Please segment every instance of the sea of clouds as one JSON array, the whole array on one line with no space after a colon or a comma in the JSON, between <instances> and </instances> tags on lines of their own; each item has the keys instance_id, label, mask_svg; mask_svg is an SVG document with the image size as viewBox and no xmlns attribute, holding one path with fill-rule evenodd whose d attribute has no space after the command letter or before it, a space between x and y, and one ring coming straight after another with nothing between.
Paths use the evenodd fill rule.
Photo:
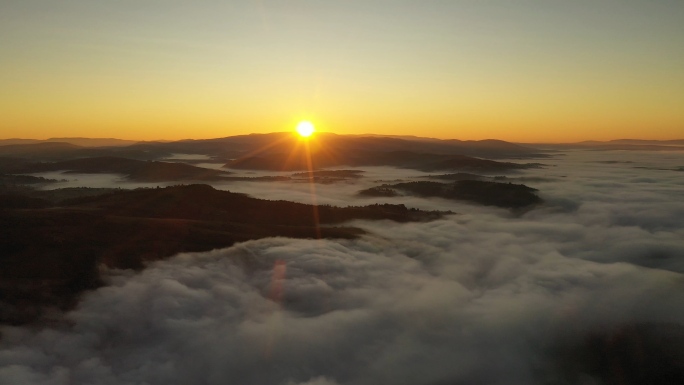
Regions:
<instances>
[{"instance_id":1,"label":"sea of clouds","mask_svg":"<svg viewBox=\"0 0 684 385\"><path fill-rule=\"evenodd\" d=\"M684 153L668 152L570 151L543 161L548 166L508 176L528 179L547 203L524 213L439 199L409 197L359 198L356 191L385 181L410 180L428 175L417 171L369 167L363 181L314 186L318 204L357 205L379 202L403 203L410 207L455 211L454 215L433 222L400 224L389 221L355 221L350 224L365 229L369 234L357 240L302 240L271 238L248 242L212 252L183 254L153 264L139 274L123 271L105 272L110 285L87 294L76 310L64 315L65 323L41 328L0 327L0 384L146 384L341 385L391 384L406 385L601 383L599 378L569 364L563 350L591 334L637 325L684 325L684 172L674 170L684 165ZM247 193L257 197L312 202L311 185L292 182L262 183L222 183L216 187Z\"/></svg>"}]
</instances>

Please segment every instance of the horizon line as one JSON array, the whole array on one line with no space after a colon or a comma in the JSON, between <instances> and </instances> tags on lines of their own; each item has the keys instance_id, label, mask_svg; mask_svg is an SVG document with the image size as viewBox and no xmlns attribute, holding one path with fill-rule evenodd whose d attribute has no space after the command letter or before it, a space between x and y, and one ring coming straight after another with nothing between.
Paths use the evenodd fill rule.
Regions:
<instances>
[{"instance_id":1,"label":"horizon line","mask_svg":"<svg viewBox=\"0 0 684 385\"><path fill-rule=\"evenodd\" d=\"M316 134L326 134L339 136L358 137L382 137L402 139L407 138L424 139L440 141L445 141L454 140L475 142L493 140L506 142L516 144L572 144L589 143L593 142L598 143L606 143L620 141L663 142L684 141L684 138L656 139L621 138L602 140L590 139L575 141L513 141L494 138L472 139L444 138L438 138L426 136L410 135L402 135L380 134L369 133L357 134L340 134L328 131L317 131ZM0 138L0 142L18 140L49 142L53 142L61 140L77 139L123 141L139 143L148 142L171 142L194 141L221 139L242 136L284 134L292 134L292 132L286 131L275 131L265 133L255 132L253 133L214 137L200 138L166 139L149 139L141 140L110 137L96 137L76 136L50 137L45 139L12 137L8 138Z\"/></svg>"}]
</instances>

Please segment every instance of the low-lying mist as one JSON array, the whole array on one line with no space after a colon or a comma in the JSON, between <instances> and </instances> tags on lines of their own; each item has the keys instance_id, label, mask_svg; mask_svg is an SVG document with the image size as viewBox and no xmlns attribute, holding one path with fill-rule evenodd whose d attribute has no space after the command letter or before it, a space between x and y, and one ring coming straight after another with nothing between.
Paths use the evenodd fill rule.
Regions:
<instances>
[{"instance_id":1,"label":"low-lying mist","mask_svg":"<svg viewBox=\"0 0 684 385\"><path fill-rule=\"evenodd\" d=\"M297 240L281 238L263 239L205 253L183 254L151 265L143 272L107 271L108 286L85 295L77 309L65 315L65 322L38 328L0 327L0 384L221 384L328 385L403 384L410 385L503 384L600 384L618 380L631 384L656 377L655 383L676 383L684 373L684 202L681 198L684 159L673 153L573 151L544 161L546 167L507 175L511 182L536 187L546 203L523 212L447 200L410 197L360 198L358 190L398 180L420 180L429 173L387 168L367 168L364 179L314 185L316 204L357 205L379 202L402 203L410 207L455 211L445 219L423 223L407 223L356 221L351 224L370 233L359 240ZM227 182L213 186L262 198L312 202L312 186L299 182ZM609 356L610 349L631 338L638 340L637 359ZM117 181L111 187L138 186ZM517 182L518 177L537 182Z\"/></svg>"}]
</instances>

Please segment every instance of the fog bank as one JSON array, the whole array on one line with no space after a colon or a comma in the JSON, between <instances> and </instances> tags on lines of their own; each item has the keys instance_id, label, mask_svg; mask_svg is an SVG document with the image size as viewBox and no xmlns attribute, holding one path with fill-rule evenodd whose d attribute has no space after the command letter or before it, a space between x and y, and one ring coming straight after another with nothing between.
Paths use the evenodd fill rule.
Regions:
<instances>
[{"instance_id":1,"label":"fog bank","mask_svg":"<svg viewBox=\"0 0 684 385\"><path fill-rule=\"evenodd\" d=\"M538 188L546 203L523 213L444 200L403 197L377 200L423 208L451 209L459 214L429 223L351 222L370 234L355 241L264 239L206 253L183 254L151 265L141 273L108 271L110 285L88 294L63 324L37 329L0 327L0 384L173 384L346 385L397 384L401 385L601 383L602 378L577 362L588 354L569 354L592 334L609 334L638 325L661 327L675 354L684 354L684 345L673 327L684 325L684 228L683 173L671 170L684 163L676 154L577 151L545 162L550 166L509 177L539 177L545 180L526 184ZM376 200L356 197L355 190L374 184L377 170L368 169L369 176L358 182L315 186L318 203L366 204ZM237 190L260 197L311 201L309 184L277 183L236 183ZM419 173L397 169L387 179L421 177Z\"/></svg>"}]
</instances>

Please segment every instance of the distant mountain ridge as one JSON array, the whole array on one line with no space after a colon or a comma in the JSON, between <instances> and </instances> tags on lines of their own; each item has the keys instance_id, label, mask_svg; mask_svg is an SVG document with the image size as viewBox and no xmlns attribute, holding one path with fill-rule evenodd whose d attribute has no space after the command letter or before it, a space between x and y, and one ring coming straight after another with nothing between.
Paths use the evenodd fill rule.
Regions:
<instances>
[{"instance_id":1,"label":"distant mountain ridge","mask_svg":"<svg viewBox=\"0 0 684 385\"><path fill-rule=\"evenodd\" d=\"M108 173L123 174L129 180L145 182L180 181L218 181L223 180L232 173L226 171L209 169L197 167L183 163L171 162L145 161L116 157L96 157L92 158L83 158L47 163L31 163L21 164L9 169L0 165L0 170L15 173L31 173L53 171L63 171L81 173Z\"/></svg>"},{"instance_id":2,"label":"distant mountain ridge","mask_svg":"<svg viewBox=\"0 0 684 385\"><path fill-rule=\"evenodd\" d=\"M376 166L388 166L426 171L449 170L455 170L488 173L499 173L531 168L536 168L542 166L537 163L523 164L490 160L461 155L436 154L432 153L421 153L403 150L391 151L375 151L367 150L331 152L323 150L309 153L302 151L287 153L259 154L245 156L226 163L224 167L234 169L268 170L273 171L297 171L310 169L315 170L331 167L348 166L353 167Z\"/></svg>"},{"instance_id":3,"label":"distant mountain ridge","mask_svg":"<svg viewBox=\"0 0 684 385\"><path fill-rule=\"evenodd\" d=\"M684 139L664 140L619 139L606 141L595 141L593 140L569 143L518 143L523 146L530 146L542 149L581 149L613 150L656 151L684 151Z\"/></svg>"},{"instance_id":4,"label":"distant mountain ridge","mask_svg":"<svg viewBox=\"0 0 684 385\"><path fill-rule=\"evenodd\" d=\"M95 138L73 137L56 137L43 140L35 139L21 139L17 138L5 139L0 139L0 146L19 144L33 144L51 142L57 142L68 143L84 147L96 147L119 146L128 146L139 142L139 141L110 138Z\"/></svg>"},{"instance_id":5,"label":"distant mountain ridge","mask_svg":"<svg viewBox=\"0 0 684 385\"><path fill-rule=\"evenodd\" d=\"M71 150L83 147L69 143L63 142L40 142L32 143L23 143L4 145L0 147L0 154L6 156L19 155L23 155L27 153L52 151Z\"/></svg>"},{"instance_id":6,"label":"distant mountain ridge","mask_svg":"<svg viewBox=\"0 0 684 385\"><path fill-rule=\"evenodd\" d=\"M275 133L240 135L211 139L191 139L168 142L157 141L137 142L113 139L65 138L55 138L43 141L23 139L14 139L0 140L0 156L17 156L57 160L77 157L118 156L140 159L157 159L176 153L201 154L226 160L236 158L254 152L269 154L289 152L292 148L302 144L301 138L291 132L279 132ZM333 153L347 153L351 151L408 151L448 155L463 155L490 158L512 158L542 157L542 153L536 149L498 140L462 141L454 139L446 140L429 138L363 135L342 135L322 132L315 135L310 141L311 145L323 148ZM62 143L61 148L47 151L48 143Z\"/></svg>"},{"instance_id":7,"label":"distant mountain ridge","mask_svg":"<svg viewBox=\"0 0 684 385\"><path fill-rule=\"evenodd\" d=\"M652 140L630 139L615 139L617 140L601 141L583 141L578 143L604 144L608 143L613 144L643 144L666 145L684 145L684 139L666 140Z\"/></svg>"}]
</instances>

